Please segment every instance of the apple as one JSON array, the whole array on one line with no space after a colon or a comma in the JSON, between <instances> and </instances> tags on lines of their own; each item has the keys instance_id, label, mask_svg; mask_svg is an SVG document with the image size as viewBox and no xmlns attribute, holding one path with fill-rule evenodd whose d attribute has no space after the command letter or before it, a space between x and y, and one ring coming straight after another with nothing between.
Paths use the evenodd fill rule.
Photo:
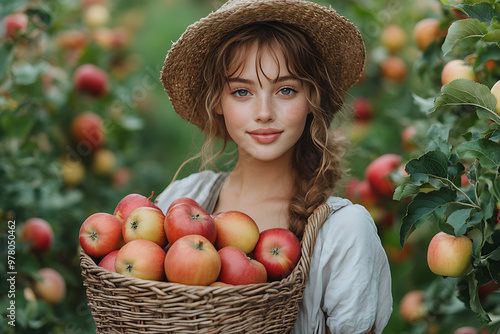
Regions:
<instances>
[{"instance_id":1,"label":"apple","mask_svg":"<svg viewBox=\"0 0 500 334\"><path fill-rule=\"evenodd\" d=\"M60 33L57 38L57 44L62 48L69 50L79 50L83 48L87 45L88 41L87 35L83 30L67 30Z\"/></svg>"},{"instance_id":2,"label":"apple","mask_svg":"<svg viewBox=\"0 0 500 334\"><path fill-rule=\"evenodd\" d=\"M90 150L97 149L103 145L105 141L105 131L102 118L98 114L91 112L84 112L76 117L73 121L71 127L71 132L75 140L79 143L83 143L88 146Z\"/></svg>"},{"instance_id":3,"label":"apple","mask_svg":"<svg viewBox=\"0 0 500 334\"><path fill-rule=\"evenodd\" d=\"M208 286L215 287L231 287L234 285L226 283L218 281L217 281L212 283Z\"/></svg>"},{"instance_id":4,"label":"apple","mask_svg":"<svg viewBox=\"0 0 500 334\"><path fill-rule=\"evenodd\" d=\"M476 76L472 67L467 64L464 60L454 59L445 64L442 70L441 77L442 85L448 84L454 80L459 79L467 79L471 80L476 81Z\"/></svg>"},{"instance_id":5,"label":"apple","mask_svg":"<svg viewBox=\"0 0 500 334\"><path fill-rule=\"evenodd\" d=\"M351 180L346 193L346 197L354 203L359 204L365 207L369 207L373 206L377 203L378 199L377 195L370 184L367 180L357 180L353 181Z\"/></svg>"},{"instance_id":6,"label":"apple","mask_svg":"<svg viewBox=\"0 0 500 334\"><path fill-rule=\"evenodd\" d=\"M301 246L299 241L295 234L289 230L284 228L272 228L261 232L257 243L253 252L253 258L264 265L269 281L279 280L289 275L298 263L301 253Z\"/></svg>"},{"instance_id":7,"label":"apple","mask_svg":"<svg viewBox=\"0 0 500 334\"><path fill-rule=\"evenodd\" d=\"M469 270L471 265L472 247L472 241L465 235L457 237L442 232L438 232L432 239L428 247L427 258L428 265L430 269L434 274L449 277L460 277L465 275Z\"/></svg>"},{"instance_id":8,"label":"apple","mask_svg":"<svg viewBox=\"0 0 500 334\"><path fill-rule=\"evenodd\" d=\"M497 67L497 63L496 61L491 59L491 60L486 61L485 66L488 71L491 72Z\"/></svg>"},{"instance_id":9,"label":"apple","mask_svg":"<svg viewBox=\"0 0 500 334\"><path fill-rule=\"evenodd\" d=\"M481 302L485 301L492 292L497 291L500 289L500 283L495 283L492 279L491 281L485 284L478 286L478 295Z\"/></svg>"},{"instance_id":10,"label":"apple","mask_svg":"<svg viewBox=\"0 0 500 334\"><path fill-rule=\"evenodd\" d=\"M389 24L382 30L381 37L381 44L387 48L392 54L399 52L404 46L407 40L406 32L402 28L402 27L396 24Z\"/></svg>"},{"instance_id":11,"label":"apple","mask_svg":"<svg viewBox=\"0 0 500 334\"><path fill-rule=\"evenodd\" d=\"M35 281L34 286L34 290L37 295L48 303L52 305L56 305L60 303L64 298L66 293L66 287L65 280L59 272L52 268L42 268L37 272L41 279Z\"/></svg>"},{"instance_id":12,"label":"apple","mask_svg":"<svg viewBox=\"0 0 500 334\"><path fill-rule=\"evenodd\" d=\"M195 207L202 207L196 201L190 198L186 197L182 197L173 201L169 206L167 210L167 212L173 207L179 204L184 204L182 203L188 204Z\"/></svg>"},{"instance_id":13,"label":"apple","mask_svg":"<svg viewBox=\"0 0 500 334\"><path fill-rule=\"evenodd\" d=\"M396 154L387 153L380 156L370 163L367 167L365 171L365 176L374 191L379 195L386 197L392 196L393 192L394 194L395 187L393 183L390 178L390 174L399 168L401 161L401 156Z\"/></svg>"},{"instance_id":14,"label":"apple","mask_svg":"<svg viewBox=\"0 0 500 334\"><path fill-rule=\"evenodd\" d=\"M115 268L116 272L129 277L134 277L146 280L162 281L165 277L164 267L164 263L166 252L157 244L149 240L141 239L136 239L127 243L120 248L116 256Z\"/></svg>"},{"instance_id":15,"label":"apple","mask_svg":"<svg viewBox=\"0 0 500 334\"><path fill-rule=\"evenodd\" d=\"M500 80L493 85L491 89L491 93L495 96L496 100L496 104L495 109L498 115L499 114L500 116Z\"/></svg>"},{"instance_id":16,"label":"apple","mask_svg":"<svg viewBox=\"0 0 500 334\"><path fill-rule=\"evenodd\" d=\"M415 138L417 134L417 130L415 126L414 125L410 125L403 130L401 137L401 144L403 149L408 152L416 150L418 147L415 141Z\"/></svg>"},{"instance_id":17,"label":"apple","mask_svg":"<svg viewBox=\"0 0 500 334\"><path fill-rule=\"evenodd\" d=\"M117 255L119 250L115 250L111 252L104 256L98 264L98 266L102 267L112 272L116 272L115 266L116 260Z\"/></svg>"},{"instance_id":18,"label":"apple","mask_svg":"<svg viewBox=\"0 0 500 334\"><path fill-rule=\"evenodd\" d=\"M123 187L125 185L132 179L133 173L131 169L127 167L120 167L114 172L113 173L111 177L113 186L117 188Z\"/></svg>"},{"instance_id":19,"label":"apple","mask_svg":"<svg viewBox=\"0 0 500 334\"><path fill-rule=\"evenodd\" d=\"M454 334L477 334L477 330L473 327L469 326L464 326L466 327L461 327L456 329L453 333Z\"/></svg>"},{"instance_id":20,"label":"apple","mask_svg":"<svg viewBox=\"0 0 500 334\"><path fill-rule=\"evenodd\" d=\"M6 16L3 20L4 27L5 31L5 37L10 40L15 40L27 30L28 24L28 16L24 13L13 13Z\"/></svg>"},{"instance_id":21,"label":"apple","mask_svg":"<svg viewBox=\"0 0 500 334\"><path fill-rule=\"evenodd\" d=\"M220 249L227 246L233 246L241 249L245 254L249 254L255 247L258 241L260 233L258 226L252 218L243 212L237 211L226 211L213 216L217 230L217 237L215 245L217 249Z\"/></svg>"},{"instance_id":22,"label":"apple","mask_svg":"<svg viewBox=\"0 0 500 334\"><path fill-rule=\"evenodd\" d=\"M107 213L94 213L85 220L81 226L79 234L79 241L82 248L89 255L96 258L100 258L113 251L120 248L123 243L122 232L122 225L119 219L112 215Z\"/></svg>"},{"instance_id":23,"label":"apple","mask_svg":"<svg viewBox=\"0 0 500 334\"><path fill-rule=\"evenodd\" d=\"M218 251L221 262L221 269L218 281L229 284L236 285L242 285L267 282L267 274L265 266L256 260L250 258L239 248L232 246L225 246Z\"/></svg>"},{"instance_id":24,"label":"apple","mask_svg":"<svg viewBox=\"0 0 500 334\"><path fill-rule=\"evenodd\" d=\"M403 319L408 322L415 322L423 319L426 313L425 309L424 298L424 291L420 290L413 290L406 293L403 297L400 302L400 314Z\"/></svg>"},{"instance_id":25,"label":"apple","mask_svg":"<svg viewBox=\"0 0 500 334\"><path fill-rule=\"evenodd\" d=\"M140 207L133 210L122 225L122 232L125 243L137 239L144 239L152 241L156 243L163 248L167 245L167 240L164 229L164 224L165 216L161 210L157 208L147 207Z\"/></svg>"},{"instance_id":26,"label":"apple","mask_svg":"<svg viewBox=\"0 0 500 334\"><path fill-rule=\"evenodd\" d=\"M103 70L95 65L91 64L83 64L76 69L73 76L73 80L76 91L82 93L87 94L94 97L101 97L107 94L109 90L109 86L108 77L107 73Z\"/></svg>"},{"instance_id":27,"label":"apple","mask_svg":"<svg viewBox=\"0 0 500 334\"><path fill-rule=\"evenodd\" d=\"M65 159L61 161L61 175L63 180L66 185L70 187L74 187L82 183L85 178L86 172L85 166L83 164L80 160L69 159Z\"/></svg>"},{"instance_id":28,"label":"apple","mask_svg":"<svg viewBox=\"0 0 500 334\"><path fill-rule=\"evenodd\" d=\"M115 169L116 163L116 157L112 150L101 148L96 151L94 155L93 154L92 169L96 175L108 175L112 174Z\"/></svg>"},{"instance_id":29,"label":"apple","mask_svg":"<svg viewBox=\"0 0 500 334\"><path fill-rule=\"evenodd\" d=\"M418 22L415 26L413 31L414 37L418 46L420 50L426 50L427 48L432 42L437 41L441 33L440 25L440 21L435 18L424 18Z\"/></svg>"},{"instance_id":30,"label":"apple","mask_svg":"<svg viewBox=\"0 0 500 334\"><path fill-rule=\"evenodd\" d=\"M371 102L367 98L361 97L356 97L353 102L354 116L355 120L362 121L369 121L373 116L373 108Z\"/></svg>"},{"instance_id":31,"label":"apple","mask_svg":"<svg viewBox=\"0 0 500 334\"><path fill-rule=\"evenodd\" d=\"M139 194L133 193L127 195L120 200L115 209L113 215L117 217L121 221L126 221L126 220L132 211L139 207L150 207L159 209L151 200L153 193L149 198Z\"/></svg>"},{"instance_id":32,"label":"apple","mask_svg":"<svg viewBox=\"0 0 500 334\"><path fill-rule=\"evenodd\" d=\"M200 235L193 234L182 237L172 244L166 255L164 262L164 269L168 281L178 283L189 285L198 285L207 286L215 282L219 275L221 268L221 260L217 251L211 242L206 238Z\"/></svg>"},{"instance_id":33,"label":"apple","mask_svg":"<svg viewBox=\"0 0 500 334\"><path fill-rule=\"evenodd\" d=\"M186 203L182 203L173 206L167 211L164 222L164 230L169 243L173 245L177 240L184 236L192 234L198 234L208 239L213 244L215 243L217 236L217 230L213 217L199 206L195 206Z\"/></svg>"},{"instance_id":34,"label":"apple","mask_svg":"<svg viewBox=\"0 0 500 334\"><path fill-rule=\"evenodd\" d=\"M402 82L406 79L407 75L407 66L403 59L397 56L389 56L382 62L380 66L381 76L393 82L398 83Z\"/></svg>"},{"instance_id":35,"label":"apple","mask_svg":"<svg viewBox=\"0 0 500 334\"><path fill-rule=\"evenodd\" d=\"M87 7L84 12L83 17L85 24L90 28L95 28L100 27L106 25L109 20L109 9L105 5L99 4L94 4Z\"/></svg>"},{"instance_id":36,"label":"apple","mask_svg":"<svg viewBox=\"0 0 500 334\"><path fill-rule=\"evenodd\" d=\"M33 217L26 220L25 224L21 227L21 241L30 243L30 249L33 253L37 253L42 254L47 252L51 247L53 243L54 237L52 226L45 220L37 217Z\"/></svg>"}]
</instances>

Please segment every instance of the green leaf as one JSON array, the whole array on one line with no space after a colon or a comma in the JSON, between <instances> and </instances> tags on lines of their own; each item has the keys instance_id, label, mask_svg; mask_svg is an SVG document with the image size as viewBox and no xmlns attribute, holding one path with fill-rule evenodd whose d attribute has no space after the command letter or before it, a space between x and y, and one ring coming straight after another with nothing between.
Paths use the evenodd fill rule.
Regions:
<instances>
[{"instance_id":1,"label":"green leaf","mask_svg":"<svg viewBox=\"0 0 500 334\"><path fill-rule=\"evenodd\" d=\"M471 213L472 209L461 209L455 211L451 214L449 216L447 220L446 219L447 223L453 227L453 233L457 238L465 233L468 226L467 221Z\"/></svg>"},{"instance_id":2,"label":"green leaf","mask_svg":"<svg viewBox=\"0 0 500 334\"><path fill-rule=\"evenodd\" d=\"M411 233L420 225L422 224L430 218L442 208L456 200L456 193L448 188L440 188L440 189L426 193L420 193L415 196L413 200L408 206L406 215L403 217L400 232L400 242L402 246Z\"/></svg>"},{"instance_id":3,"label":"green leaf","mask_svg":"<svg viewBox=\"0 0 500 334\"><path fill-rule=\"evenodd\" d=\"M469 306L472 311L477 314L479 321L484 325L488 324L491 320L487 313L483 308L479 298L478 291L478 286L477 281L473 275L468 275L466 278L468 284L470 300L469 301Z\"/></svg>"},{"instance_id":4,"label":"green leaf","mask_svg":"<svg viewBox=\"0 0 500 334\"><path fill-rule=\"evenodd\" d=\"M473 5L463 4L457 5L456 8L460 9L464 12L469 16L483 22L489 23L493 21L494 18L500 19L500 13L495 9L494 5L487 2L480 2Z\"/></svg>"},{"instance_id":5,"label":"green leaf","mask_svg":"<svg viewBox=\"0 0 500 334\"><path fill-rule=\"evenodd\" d=\"M46 69L46 63L41 62L35 65L28 64L24 64L12 67L12 72L14 80L18 85L30 85L36 82L40 76Z\"/></svg>"},{"instance_id":6,"label":"green leaf","mask_svg":"<svg viewBox=\"0 0 500 334\"><path fill-rule=\"evenodd\" d=\"M437 177L442 178L446 178L448 174L448 168L449 162L448 158L445 153L435 150L426 153L417 159L413 159L407 163L405 169L407 173L411 175L416 174L423 174Z\"/></svg>"},{"instance_id":7,"label":"green leaf","mask_svg":"<svg viewBox=\"0 0 500 334\"><path fill-rule=\"evenodd\" d=\"M500 163L500 144L487 139L481 139L462 143L457 146L456 149L457 154L463 159L469 159L471 158L479 160L479 162L484 168L492 170L498 170Z\"/></svg>"},{"instance_id":8,"label":"green leaf","mask_svg":"<svg viewBox=\"0 0 500 334\"><path fill-rule=\"evenodd\" d=\"M449 142L448 139L450 129L446 126L439 124L432 124L429 129L426 135L428 140L426 151L430 151L437 150L444 152L448 157L451 154L452 146Z\"/></svg>"},{"instance_id":9,"label":"green leaf","mask_svg":"<svg viewBox=\"0 0 500 334\"><path fill-rule=\"evenodd\" d=\"M415 104L421 112L425 113L426 114L430 113L433 109L433 104L434 98L432 97L427 99L419 96L415 94L412 94L413 99Z\"/></svg>"},{"instance_id":10,"label":"green leaf","mask_svg":"<svg viewBox=\"0 0 500 334\"><path fill-rule=\"evenodd\" d=\"M487 32L487 28L486 24L481 22L477 19L473 18L454 21L450 27L449 27L447 35L445 40L442 46L442 50L445 57L457 44L459 44L463 40L470 38L482 38Z\"/></svg>"},{"instance_id":11,"label":"green leaf","mask_svg":"<svg viewBox=\"0 0 500 334\"><path fill-rule=\"evenodd\" d=\"M399 201L408 197L411 196L418 194L419 192L420 187L417 185L410 183L408 184L403 184L397 187L393 195L393 199Z\"/></svg>"},{"instance_id":12,"label":"green leaf","mask_svg":"<svg viewBox=\"0 0 500 334\"><path fill-rule=\"evenodd\" d=\"M500 116L495 112L496 98L491 92L490 88L482 84L466 79L457 79L446 85L441 88L441 94L437 96L434 102L435 111L446 106L466 106L468 105L477 107L478 116L493 120L500 125Z\"/></svg>"}]
</instances>

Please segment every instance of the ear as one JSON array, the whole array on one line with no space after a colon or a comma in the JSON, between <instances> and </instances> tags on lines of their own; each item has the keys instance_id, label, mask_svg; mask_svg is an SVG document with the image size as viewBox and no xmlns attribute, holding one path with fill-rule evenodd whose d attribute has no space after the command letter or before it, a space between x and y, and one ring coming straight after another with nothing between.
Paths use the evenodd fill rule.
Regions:
<instances>
[{"instance_id":1,"label":"ear","mask_svg":"<svg viewBox=\"0 0 500 334\"><path fill-rule=\"evenodd\" d=\"M221 106L220 103L215 107L215 109L214 110L216 114L221 115L223 115L223 111Z\"/></svg>"}]
</instances>

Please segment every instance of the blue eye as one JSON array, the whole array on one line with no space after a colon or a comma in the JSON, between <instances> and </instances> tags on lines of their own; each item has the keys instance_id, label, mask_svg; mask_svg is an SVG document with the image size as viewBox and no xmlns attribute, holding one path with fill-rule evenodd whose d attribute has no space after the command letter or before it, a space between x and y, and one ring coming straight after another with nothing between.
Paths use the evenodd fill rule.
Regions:
<instances>
[{"instance_id":1,"label":"blue eye","mask_svg":"<svg viewBox=\"0 0 500 334\"><path fill-rule=\"evenodd\" d=\"M250 94L249 93L247 90L243 89L239 89L235 91L231 94L233 94L238 97L246 97Z\"/></svg>"}]
</instances>

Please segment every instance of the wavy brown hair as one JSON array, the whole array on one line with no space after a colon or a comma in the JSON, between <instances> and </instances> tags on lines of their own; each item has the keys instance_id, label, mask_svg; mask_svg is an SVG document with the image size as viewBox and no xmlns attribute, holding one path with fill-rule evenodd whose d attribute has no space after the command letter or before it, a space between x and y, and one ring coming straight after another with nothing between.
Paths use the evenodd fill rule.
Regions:
<instances>
[{"instance_id":1,"label":"wavy brown hair","mask_svg":"<svg viewBox=\"0 0 500 334\"><path fill-rule=\"evenodd\" d=\"M275 22L263 22L242 27L223 40L220 45L215 46L203 67L205 84L196 102L198 106L203 106L208 114L209 120L202 129L206 136L206 140L200 155L203 160L202 169L210 164L214 165L216 159L223 153L230 138L225 127L223 117L215 112L219 104L221 94L228 80L241 66L243 59L240 54L254 43L258 43L258 50L270 50L276 56L277 51L283 53L288 72L300 80L307 86L310 93L308 100L312 111L308 116L304 132L296 145L293 166L296 176L292 198L289 205L290 228L297 236L302 237L307 219L318 206L326 201L333 191L342 174L341 162L345 147L343 140L333 135L330 125L334 116L341 108L345 94L341 93L328 74L327 66L304 34L290 26ZM215 144L221 138L222 145L219 151L214 150ZM261 55L257 54L257 62Z\"/></svg>"}]
</instances>

